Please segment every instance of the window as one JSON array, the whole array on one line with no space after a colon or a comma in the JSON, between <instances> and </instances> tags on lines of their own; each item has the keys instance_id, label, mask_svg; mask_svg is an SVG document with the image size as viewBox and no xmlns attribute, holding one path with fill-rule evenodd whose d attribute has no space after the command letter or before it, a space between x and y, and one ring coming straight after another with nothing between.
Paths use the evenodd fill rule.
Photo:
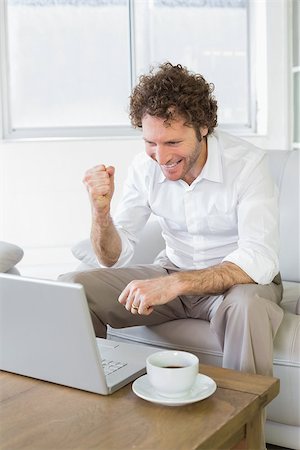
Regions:
<instances>
[{"instance_id":1,"label":"window","mask_svg":"<svg viewBox=\"0 0 300 450\"><path fill-rule=\"evenodd\" d=\"M136 48L136 66L138 74L147 71L149 66L149 62L161 62L168 60L175 64L179 62L195 72L200 73L209 81L215 84L215 94L219 104L218 118L220 123L237 127L243 127L250 126L249 108L250 104L250 84L248 42L248 14L247 1L157 0L152 1L136 0L135 7Z\"/></svg>"},{"instance_id":2,"label":"window","mask_svg":"<svg viewBox=\"0 0 300 450\"><path fill-rule=\"evenodd\" d=\"M253 81L249 62L251 57L248 0L5 0L2 4L1 36L3 133L5 138L113 135L131 133L127 110L130 92L140 73L148 71L150 66L167 60L185 65L192 70L203 74L207 80L216 84L215 94L219 103L219 124L240 130L253 128L253 121L256 105L252 87Z\"/></svg>"},{"instance_id":3,"label":"window","mask_svg":"<svg viewBox=\"0 0 300 450\"><path fill-rule=\"evenodd\" d=\"M33 0L7 0L6 15L7 87L7 96L6 100L8 127L11 133L39 130L41 134L47 133L47 128L52 130L53 135L61 129L69 128L69 134L77 128L104 126L122 126L128 124L126 105L130 89L129 28L128 5L126 1L113 1Z\"/></svg>"}]
</instances>

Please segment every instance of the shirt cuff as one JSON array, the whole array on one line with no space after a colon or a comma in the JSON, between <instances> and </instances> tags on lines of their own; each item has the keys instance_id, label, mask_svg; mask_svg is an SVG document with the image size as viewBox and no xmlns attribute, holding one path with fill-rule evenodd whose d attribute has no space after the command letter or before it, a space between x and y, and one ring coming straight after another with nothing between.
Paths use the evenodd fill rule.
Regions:
<instances>
[{"instance_id":1,"label":"shirt cuff","mask_svg":"<svg viewBox=\"0 0 300 450\"><path fill-rule=\"evenodd\" d=\"M278 274L279 270L278 262L272 261L267 257L256 252L250 249L238 249L228 255L224 258L222 262L226 261L231 262L235 264L239 267L258 284L266 285L271 283L276 275Z\"/></svg>"}]
</instances>

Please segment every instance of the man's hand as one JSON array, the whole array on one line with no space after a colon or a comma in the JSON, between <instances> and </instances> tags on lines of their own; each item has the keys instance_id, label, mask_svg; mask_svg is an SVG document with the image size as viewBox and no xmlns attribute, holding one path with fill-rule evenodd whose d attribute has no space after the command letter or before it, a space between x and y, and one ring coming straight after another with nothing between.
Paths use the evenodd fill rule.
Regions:
<instances>
[{"instance_id":1,"label":"man's hand","mask_svg":"<svg viewBox=\"0 0 300 450\"><path fill-rule=\"evenodd\" d=\"M205 269L177 272L163 277L146 280L135 280L129 283L119 297L119 302L124 305L127 310L134 314L150 315L155 306L165 304L182 295L194 295L201 296L222 294L236 284L247 284L255 282L239 267L230 262L225 262Z\"/></svg>"},{"instance_id":2,"label":"man's hand","mask_svg":"<svg viewBox=\"0 0 300 450\"><path fill-rule=\"evenodd\" d=\"M120 295L118 301L129 311L133 314L150 315L156 305L160 305L165 304L174 299L177 295L174 290L174 284L171 280L171 276L162 277L148 280L135 280L129 283Z\"/></svg>"},{"instance_id":3,"label":"man's hand","mask_svg":"<svg viewBox=\"0 0 300 450\"><path fill-rule=\"evenodd\" d=\"M110 206L114 191L114 174L115 170L113 166L106 167L101 164L88 170L85 175L83 181L88 191L92 208L92 216L91 241L95 252L100 262L105 266L109 267L114 265L117 261L121 253L122 247L120 237L113 223L110 213Z\"/></svg>"},{"instance_id":4,"label":"man's hand","mask_svg":"<svg viewBox=\"0 0 300 450\"><path fill-rule=\"evenodd\" d=\"M86 172L83 181L87 188L92 206L96 212L102 214L106 215L109 213L111 200L113 196L114 190L114 167L110 166L106 168L105 166L101 164L90 169Z\"/></svg>"}]
</instances>

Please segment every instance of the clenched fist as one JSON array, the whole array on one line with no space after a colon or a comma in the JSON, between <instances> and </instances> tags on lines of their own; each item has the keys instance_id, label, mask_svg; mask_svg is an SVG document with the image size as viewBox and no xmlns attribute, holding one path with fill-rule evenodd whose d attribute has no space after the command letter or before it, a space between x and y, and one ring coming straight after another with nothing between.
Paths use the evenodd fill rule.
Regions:
<instances>
[{"instance_id":1,"label":"clenched fist","mask_svg":"<svg viewBox=\"0 0 300 450\"><path fill-rule=\"evenodd\" d=\"M87 188L92 206L98 213L104 214L108 214L110 210L110 206L111 200L113 196L114 190L114 174L115 170L113 166L106 167L102 164L90 169L86 172L83 181Z\"/></svg>"}]
</instances>

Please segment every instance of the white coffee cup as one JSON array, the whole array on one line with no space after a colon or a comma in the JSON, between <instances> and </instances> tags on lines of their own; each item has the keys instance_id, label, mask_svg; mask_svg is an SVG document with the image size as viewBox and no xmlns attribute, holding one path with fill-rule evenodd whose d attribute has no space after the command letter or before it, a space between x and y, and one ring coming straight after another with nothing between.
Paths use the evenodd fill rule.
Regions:
<instances>
[{"instance_id":1,"label":"white coffee cup","mask_svg":"<svg viewBox=\"0 0 300 450\"><path fill-rule=\"evenodd\" d=\"M184 396L188 393L195 383L199 370L199 359L194 355L188 352L167 350L165 351L157 352L149 356L146 361L147 375L150 383L156 391L158 393L163 396L175 398Z\"/></svg>"}]
</instances>

